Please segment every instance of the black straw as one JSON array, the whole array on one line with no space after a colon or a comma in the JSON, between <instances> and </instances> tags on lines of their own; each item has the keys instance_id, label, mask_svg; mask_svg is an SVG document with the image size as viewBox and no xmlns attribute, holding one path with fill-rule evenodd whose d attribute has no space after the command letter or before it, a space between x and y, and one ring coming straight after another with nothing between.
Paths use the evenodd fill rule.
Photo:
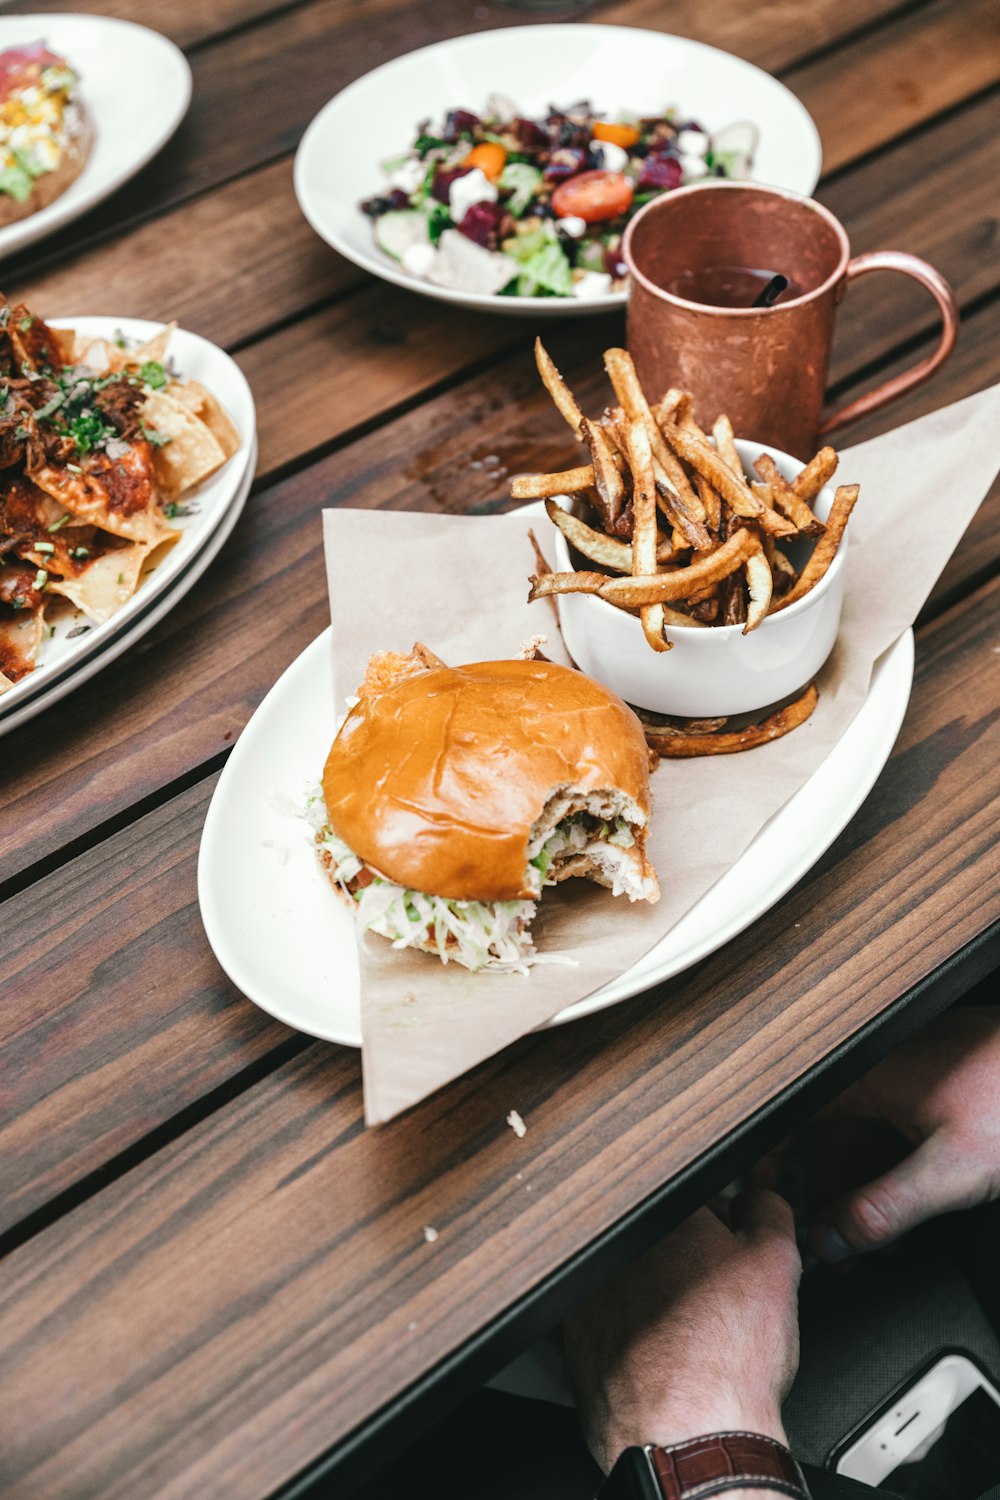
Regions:
<instances>
[{"instance_id":1,"label":"black straw","mask_svg":"<svg viewBox=\"0 0 1000 1500\"><path fill-rule=\"evenodd\" d=\"M771 306L789 286L789 278L779 273L774 276L760 292L751 304L752 308L766 308Z\"/></svg>"}]
</instances>

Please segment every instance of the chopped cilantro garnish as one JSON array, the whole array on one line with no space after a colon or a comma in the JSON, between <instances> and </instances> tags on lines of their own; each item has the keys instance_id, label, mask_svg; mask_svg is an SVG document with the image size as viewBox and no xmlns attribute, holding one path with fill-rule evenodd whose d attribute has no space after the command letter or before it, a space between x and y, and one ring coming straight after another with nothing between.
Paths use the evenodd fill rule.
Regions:
<instances>
[{"instance_id":1,"label":"chopped cilantro garnish","mask_svg":"<svg viewBox=\"0 0 1000 1500\"><path fill-rule=\"evenodd\" d=\"M121 586L125 580L125 576L123 572L120 572L117 576L117 583Z\"/></svg>"},{"instance_id":2,"label":"chopped cilantro garnish","mask_svg":"<svg viewBox=\"0 0 1000 1500\"><path fill-rule=\"evenodd\" d=\"M23 440L28 438L30 434L29 429L21 425L19 425L15 428L14 435L15 440Z\"/></svg>"},{"instance_id":3,"label":"chopped cilantro garnish","mask_svg":"<svg viewBox=\"0 0 1000 1500\"><path fill-rule=\"evenodd\" d=\"M184 503L180 503L171 501L164 508L164 514L166 518L172 519L180 517L184 517L192 514L192 510L190 506Z\"/></svg>"},{"instance_id":4,"label":"chopped cilantro garnish","mask_svg":"<svg viewBox=\"0 0 1000 1500\"><path fill-rule=\"evenodd\" d=\"M164 446L170 442L170 437L162 433L153 428L147 428L144 423L140 423L141 432L143 437L155 447L160 447Z\"/></svg>"},{"instance_id":5,"label":"chopped cilantro garnish","mask_svg":"<svg viewBox=\"0 0 1000 1500\"><path fill-rule=\"evenodd\" d=\"M160 389L168 383L168 376L161 362L154 361L148 361L140 367L139 374L141 381L153 389Z\"/></svg>"},{"instance_id":6,"label":"chopped cilantro garnish","mask_svg":"<svg viewBox=\"0 0 1000 1500\"><path fill-rule=\"evenodd\" d=\"M50 534L56 532L66 525L71 519L71 513L65 513L54 522L47 527L47 530Z\"/></svg>"},{"instance_id":7,"label":"chopped cilantro garnish","mask_svg":"<svg viewBox=\"0 0 1000 1500\"><path fill-rule=\"evenodd\" d=\"M100 414L89 407L85 412L74 418L68 424L67 429L79 453L85 454L99 447L109 438L117 435L116 430L104 421Z\"/></svg>"},{"instance_id":8,"label":"chopped cilantro garnish","mask_svg":"<svg viewBox=\"0 0 1000 1500\"><path fill-rule=\"evenodd\" d=\"M33 325L34 318L30 315L20 320L18 325L20 332L27 332Z\"/></svg>"}]
</instances>

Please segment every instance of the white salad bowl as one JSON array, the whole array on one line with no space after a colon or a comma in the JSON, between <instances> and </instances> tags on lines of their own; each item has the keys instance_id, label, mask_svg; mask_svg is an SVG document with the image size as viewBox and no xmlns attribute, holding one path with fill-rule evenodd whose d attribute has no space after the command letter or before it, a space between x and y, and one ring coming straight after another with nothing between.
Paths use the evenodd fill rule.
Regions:
<instances>
[{"instance_id":1,"label":"white salad bowl","mask_svg":"<svg viewBox=\"0 0 1000 1500\"><path fill-rule=\"evenodd\" d=\"M700 718L753 712L775 704L810 683L832 651L839 627L845 587L847 532L825 576L807 595L777 614L768 616L757 629L744 636L742 626L666 627L672 650L657 654L646 642L639 619L591 594L556 595L561 632L568 650L579 669L607 685L633 706L664 714ZM737 450L746 470L763 451L769 452L783 477L791 481L805 468L801 462L773 448L738 439ZM557 571L591 566L574 560L564 534L553 526ZM821 521L827 519L834 492L828 485L811 504ZM795 541L787 549L799 568L813 548L810 541Z\"/></svg>"},{"instance_id":2,"label":"white salad bowl","mask_svg":"<svg viewBox=\"0 0 1000 1500\"><path fill-rule=\"evenodd\" d=\"M672 105L711 132L738 121L753 122L759 134L750 179L809 196L818 180L822 153L815 125L802 104L778 80L738 57L688 39L643 29L600 25L557 23L496 30L450 39L410 53L378 67L337 94L311 122L297 151L294 176L297 199L308 222L329 245L364 269L388 281L444 301L485 310L522 315L591 313L624 306L624 289L591 298L525 297L465 292L433 284L410 273L375 244L372 221L359 209L361 201L386 189L383 163L407 152L421 120L443 118L450 108L481 110L492 93L505 95L528 117L584 99L610 113L657 114Z\"/></svg>"}]
</instances>

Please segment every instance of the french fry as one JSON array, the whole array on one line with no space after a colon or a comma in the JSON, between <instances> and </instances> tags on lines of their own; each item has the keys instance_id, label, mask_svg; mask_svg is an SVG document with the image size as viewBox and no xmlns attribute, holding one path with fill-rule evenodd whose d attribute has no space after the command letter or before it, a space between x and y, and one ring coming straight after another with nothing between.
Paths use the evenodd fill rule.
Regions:
<instances>
[{"instance_id":1,"label":"french fry","mask_svg":"<svg viewBox=\"0 0 1000 1500\"><path fill-rule=\"evenodd\" d=\"M801 534L812 537L822 534L824 526L808 505L781 474L770 454L763 453L754 462L754 467L761 478L768 486L772 503L793 522Z\"/></svg>"},{"instance_id":2,"label":"french fry","mask_svg":"<svg viewBox=\"0 0 1000 1500\"><path fill-rule=\"evenodd\" d=\"M726 626L745 623L747 616L747 605L743 579L741 572L734 572L724 581L719 590L722 596L721 609L721 623Z\"/></svg>"},{"instance_id":3,"label":"french fry","mask_svg":"<svg viewBox=\"0 0 1000 1500\"><path fill-rule=\"evenodd\" d=\"M827 572L839 548L851 513L858 497L859 485L845 485L837 488L824 533L816 542L813 552L792 588L771 607L771 614L779 612L809 593Z\"/></svg>"},{"instance_id":4,"label":"french fry","mask_svg":"<svg viewBox=\"0 0 1000 1500\"><path fill-rule=\"evenodd\" d=\"M758 628L768 613L773 591L773 583L772 572L762 548L749 556L745 565L749 597L743 634L745 635Z\"/></svg>"},{"instance_id":5,"label":"french fry","mask_svg":"<svg viewBox=\"0 0 1000 1500\"><path fill-rule=\"evenodd\" d=\"M736 753L761 746L785 735L805 722L813 712L818 701L818 693L815 684L811 684L795 701L778 710L760 722L739 730L710 734L676 732L669 726L664 729L643 724L648 747L664 758L691 758L699 756Z\"/></svg>"},{"instance_id":6,"label":"french fry","mask_svg":"<svg viewBox=\"0 0 1000 1500\"><path fill-rule=\"evenodd\" d=\"M609 527L613 527L625 505L625 489L622 477L615 462L613 453L601 428L581 418L581 436L590 449L593 464L594 482L601 504L602 518Z\"/></svg>"},{"instance_id":7,"label":"french fry","mask_svg":"<svg viewBox=\"0 0 1000 1500\"><path fill-rule=\"evenodd\" d=\"M536 338L534 347L536 363L540 376L556 407L579 440L583 440L582 431L583 415L573 395L544 346L540 338Z\"/></svg>"},{"instance_id":8,"label":"french fry","mask_svg":"<svg viewBox=\"0 0 1000 1500\"><path fill-rule=\"evenodd\" d=\"M589 571L555 572L550 569L544 573L531 576L529 580L531 585L528 598L529 603L542 598L548 598L557 594L580 593L600 595L602 586L610 581L606 573Z\"/></svg>"},{"instance_id":9,"label":"french fry","mask_svg":"<svg viewBox=\"0 0 1000 1500\"><path fill-rule=\"evenodd\" d=\"M684 600L699 588L720 581L742 565L759 544L757 538L742 528L714 552L685 567L651 576L624 578L610 578L603 574L587 572L556 573L534 580L529 601L556 593L580 592L598 594L609 602L631 607L640 607L644 604Z\"/></svg>"},{"instance_id":10,"label":"french fry","mask_svg":"<svg viewBox=\"0 0 1000 1500\"><path fill-rule=\"evenodd\" d=\"M511 494L513 498L523 500L547 498L554 495L579 493L594 486L595 480L594 468L591 464L567 470L548 473L517 475L511 482Z\"/></svg>"},{"instance_id":11,"label":"french fry","mask_svg":"<svg viewBox=\"0 0 1000 1500\"><path fill-rule=\"evenodd\" d=\"M722 413L713 425L712 433L718 453L734 474L740 478L744 478L744 470L736 448L733 429L729 417Z\"/></svg>"},{"instance_id":12,"label":"french fry","mask_svg":"<svg viewBox=\"0 0 1000 1500\"><path fill-rule=\"evenodd\" d=\"M800 499L809 502L832 478L838 465L838 454L830 447L824 447L810 461L791 484Z\"/></svg>"},{"instance_id":13,"label":"french fry","mask_svg":"<svg viewBox=\"0 0 1000 1500\"><path fill-rule=\"evenodd\" d=\"M714 544L714 539L706 526L692 517L675 491L665 480L662 469L656 464L653 471L657 474L655 485L655 501L671 525L683 539L682 545L693 548L698 551L708 551Z\"/></svg>"},{"instance_id":14,"label":"french fry","mask_svg":"<svg viewBox=\"0 0 1000 1500\"><path fill-rule=\"evenodd\" d=\"M527 534L534 553L537 571L537 576L545 576L553 571L542 550L533 529L529 528Z\"/></svg>"},{"instance_id":15,"label":"french fry","mask_svg":"<svg viewBox=\"0 0 1000 1500\"><path fill-rule=\"evenodd\" d=\"M631 422L628 437L628 458L633 477L633 512L632 575L637 576L656 574L657 503L652 451L646 425L640 417ZM654 650L663 652L672 648L664 633L665 622L662 602L641 606L640 621L647 641Z\"/></svg>"},{"instance_id":16,"label":"french fry","mask_svg":"<svg viewBox=\"0 0 1000 1500\"><path fill-rule=\"evenodd\" d=\"M734 513L749 518L759 517L764 509L763 505L752 493L741 475L735 474L721 455L707 443L675 424L668 424L664 428L665 438L676 453L715 487Z\"/></svg>"},{"instance_id":17,"label":"french fry","mask_svg":"<svg viewBox=\"0 0 1000 1500\"><path fill-rule=\"evenodd\" d=\"M547 499L546 510L550 519L576 549L590 560L623 573L632 573L632 546L627 542L609 537L589 526L573 513L562 508L553 499ZM656 562L659 565L674 559L675 553L669 541L657 535Z\"/></svg>"},{"instance_id":18,"label":"french fry","mask_svg":"<svg viewBox=\"0 0 1000 1500\"><path fill-rule=\"evenodd\" d=\"M605 351L604 360L606 370L624 411L630 422L642 420L646 428L654 456L664 473L665 478L692 519L704 523L704 509L681 466L676 461L659 428L640 385L631 356L623 349L613 348Z\"/></svg>"}]
</instances>

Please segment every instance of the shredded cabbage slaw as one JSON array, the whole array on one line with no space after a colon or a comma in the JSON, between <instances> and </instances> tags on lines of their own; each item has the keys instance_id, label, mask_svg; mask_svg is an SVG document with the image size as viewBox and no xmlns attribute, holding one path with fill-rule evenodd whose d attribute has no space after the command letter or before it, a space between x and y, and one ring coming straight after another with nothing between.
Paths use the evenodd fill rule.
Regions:
<instances>
[{"instance_id":1,"label":"shredded cabbage slaw","mask_svg":"<svg viewBox=\"0 0 1000 1500\"><path fill-rule=\"evenodd\" d=\"M454 960L470 970L527 974L529 967L544 962L574 962L564 955L536 953L529 929L536 912L536 901L529 899L489 902L462 901L411 890L373 873L369 884L352 892L350 885L366 865L330 828L322 792L316 788L307 795L305 815L314 832L317 851L329 854L334 878L353 905L360 933L374 933L390 940L395 948L422 947L432 940L443 962ZM546 874L556 858L578 852L594 842L594 831L582 813L563 818L529 863L537 873L538 889L557 883ZM602 841L628 848L635 842L628 823L619 816L612 823L602 822L597 832Z\"/></svg>"}]
</instances>

